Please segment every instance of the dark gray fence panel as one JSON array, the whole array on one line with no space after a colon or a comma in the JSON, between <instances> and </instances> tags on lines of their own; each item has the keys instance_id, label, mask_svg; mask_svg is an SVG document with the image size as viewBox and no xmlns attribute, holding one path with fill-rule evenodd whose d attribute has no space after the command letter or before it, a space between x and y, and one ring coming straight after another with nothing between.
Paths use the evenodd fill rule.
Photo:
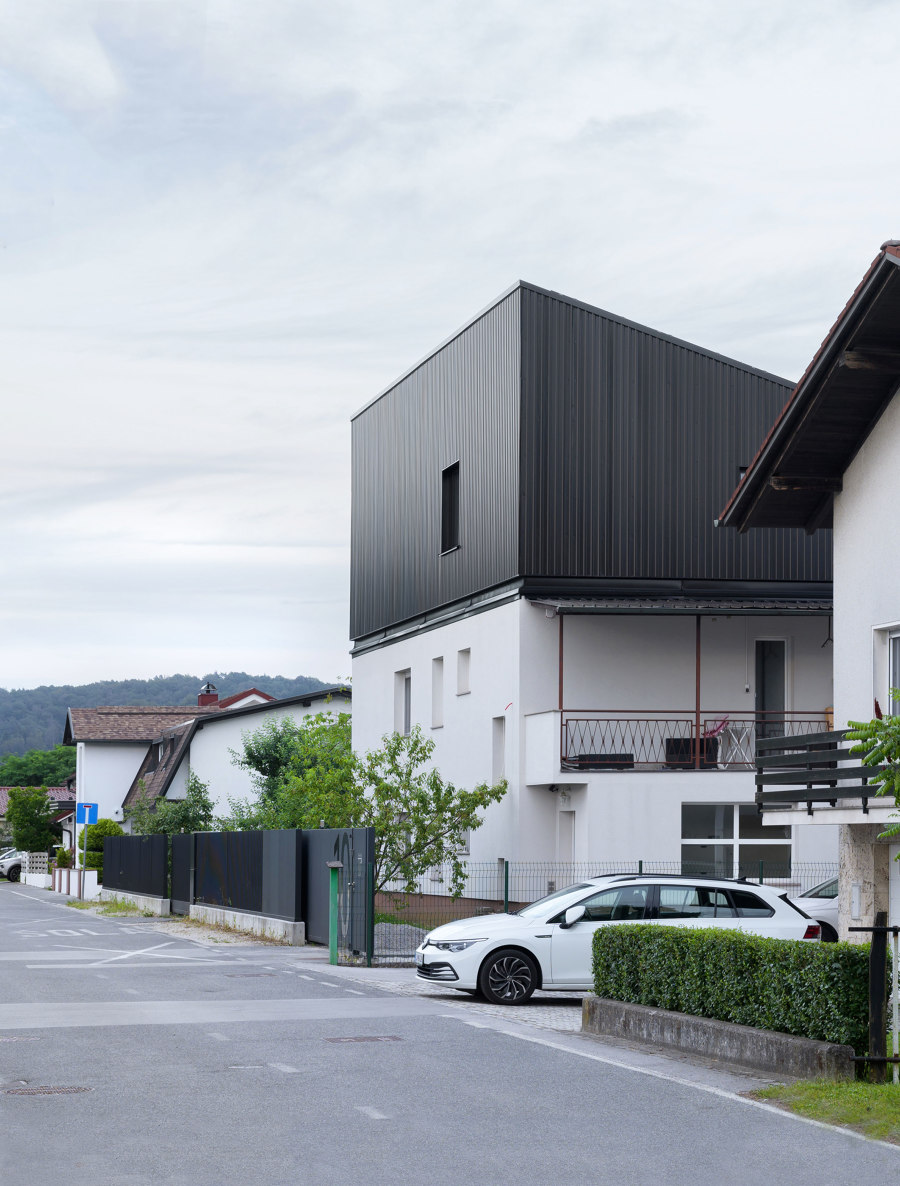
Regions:
<instances>
[{"instance_id":1,"label":"dark gray fence panel","mask_svg":"<svg viewBox=\"0 0 900 1186\"><path fill-rule=\"evenodd\" d=\"M302 867L303 909L307 941L325 944L329 942L329 861L341 861L344 867L344 875L341 880L341 899L339 903L339 946L364 953L367 943L366 910L358 908L358 903L365 900L367 864L374 863L374 828L320 829L302 832Z\"/></svg>"},{"instance_id":2,"label":"dark gray fence panel","mask_svg":"<svg viewBox=\"0 0 900 1186\"><path fill-rule=\"evenodd\" d=\"M187 915L193 898L192 888L194 857L194 834L178 834L171 837L171 911L176 914Z\"/></svg>"},{"instance_id":3,"label":"dark gray fence panel","mask_svg":"<svg viewBox=\"0 0 900 1186\"><path fill-rule=\"evenodd\" d=\"M195 871L194 902L254 913L262 913L263 832L258 831L195 834Z\"/></svg>"},{"instance_id":4,"label":"dark gray fence panel","mask_svg":"<svg viewBox=\"0 0 900 1186\"><path fill-rule=\"evenodd\" d=\"M268 917L297 921L303 919L302 870L302 833L298 830L272 830L263 832L262 885L262 913Z\"/></svg>"},{"instance_id":5,"label":"dark gray fence panel","mask_svg":"<svg viewBox=\"0 0 900 1186\"><path fill-rule=\"evenodd\" d=\"M163 898L168 898L168 837L164 835L105 837L104 842L104 859L103 882L104 888Z\"/></svg>"}]
</instances>

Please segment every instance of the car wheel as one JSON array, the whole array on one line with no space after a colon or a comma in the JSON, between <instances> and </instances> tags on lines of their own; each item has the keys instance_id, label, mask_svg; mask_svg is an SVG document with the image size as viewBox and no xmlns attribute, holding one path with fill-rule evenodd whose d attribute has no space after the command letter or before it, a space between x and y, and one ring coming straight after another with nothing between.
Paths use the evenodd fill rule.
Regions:
<instances>
[{"instance_id":1,"label":"car wheel","mask_svg":"<svg viewBox=\"0 0 900 1186\"><path fill-rule=\"evenodd\" d=\"M834 929L827 923L821 922L821 941L830 943L838 941L838 936Z\"/></svg>"},{"instance_id":2,"label":"car wheel","mask_svg":"<svg viewBox=\"0 0 900 1186\"><path fill-rule=\"evenodd\" d=\"M19 882L21 874L21 866L12 866L7 873L7 877L10 882Z\"/></svg>"},{"instance_id":3,"label":"car wheel","mask_svg":"<svg viewBox=\"0 0 900 1186\"><path fill-rule=\"evenodd\" d=\"M491 1003L503 1005L521 1005L529 1000L538 984L538 971L534 960L524 951L510 949L501 949L489 956L482 966L479 977L479 986L484 997Z\"/></svg>"}]
</instances>

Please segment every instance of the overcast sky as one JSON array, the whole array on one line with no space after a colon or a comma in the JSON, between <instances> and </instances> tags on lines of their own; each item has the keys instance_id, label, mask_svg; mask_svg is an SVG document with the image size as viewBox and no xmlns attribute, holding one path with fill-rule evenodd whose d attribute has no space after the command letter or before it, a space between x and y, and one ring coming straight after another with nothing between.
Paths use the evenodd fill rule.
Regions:
<instances>
[{"instance_id":1,"label":"overcast sky","mask_svg":"<svg viewBox=\"0 0 900 1186\"><path fill-rule=\"evenodd\" d=\"M2 379L0 686L15 687L220 669L337 678L348 674L349 416L515 279L527 279L785 376L798 377L884 239L900 236L900 164L890 129L898 108L898 0L624 0L446 0L442 3L320 0L0 0L0 375Z\"/></svg>"}]
</instances>

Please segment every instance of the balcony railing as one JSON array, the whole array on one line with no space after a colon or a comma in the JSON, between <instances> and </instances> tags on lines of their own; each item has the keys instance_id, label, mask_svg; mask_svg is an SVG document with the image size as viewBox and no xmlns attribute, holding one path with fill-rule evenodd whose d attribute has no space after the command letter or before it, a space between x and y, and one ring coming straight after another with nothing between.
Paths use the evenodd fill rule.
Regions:
<instances>
[{"instance_id":1,"label":"balcony railing","mask_svg":"<svg viewBox=\"0 0 900 1186\"><path fill-rule=\"evenodd\" d=\"M810 711L749 712L745 709L732 711L722 709L717 711L665 710L569 710L561 712L561 766L563 770L592 772L636 770L650 771L705 770L754 770L757 741L774 736L804 736L825 731L831 725L824 710Z\"/></svg>"}]
</instances>

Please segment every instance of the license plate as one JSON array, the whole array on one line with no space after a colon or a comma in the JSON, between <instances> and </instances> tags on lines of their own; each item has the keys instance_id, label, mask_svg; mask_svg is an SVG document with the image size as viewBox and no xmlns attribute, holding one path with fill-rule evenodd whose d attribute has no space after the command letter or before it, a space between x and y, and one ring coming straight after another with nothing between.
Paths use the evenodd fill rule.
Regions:
<instances>
[{"instance_id":1,"label":"license plate","mask_svg":"<svg viewBox=\"0 0 900 1186\"><path fill-rule=\"evenodd\" d=\"M415 956L415 962L417 967L420 967L424 965L424 956L422 952L416 951Z\"/></svg>"}]
</instances>

